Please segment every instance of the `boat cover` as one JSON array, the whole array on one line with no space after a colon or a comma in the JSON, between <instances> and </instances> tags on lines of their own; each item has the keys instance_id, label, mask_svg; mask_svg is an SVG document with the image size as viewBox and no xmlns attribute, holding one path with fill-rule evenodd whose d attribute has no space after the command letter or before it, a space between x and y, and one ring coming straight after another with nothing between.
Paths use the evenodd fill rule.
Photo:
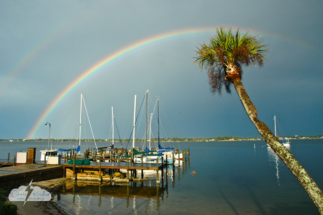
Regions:
<instances>
[{"instance_id":1,"label":"boat cover","mask_svg":"<svg viewBox=\"0 0 323 215\"><path fill-rule=\"evenodd\" d=\"M76 159L75 161L75 165L89 165L90 164L90 160L88 159ZM71 160L68 160L68 164L73 164L73 159L69 159Z\"/></svg>"}]
</instances>

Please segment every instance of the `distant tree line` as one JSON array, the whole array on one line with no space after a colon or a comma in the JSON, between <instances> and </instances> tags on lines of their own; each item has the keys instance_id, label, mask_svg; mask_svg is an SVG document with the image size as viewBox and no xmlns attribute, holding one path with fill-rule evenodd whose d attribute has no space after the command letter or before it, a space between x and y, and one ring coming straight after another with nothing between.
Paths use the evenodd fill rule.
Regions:
<instances>
[{"instance_id":1,"label":"distant tree line","mask_svg":"<svg viewBox=\"0 0 323 215\"><path fill-rule=\"evenodd\" d=\"M178 137L168 138L160 138L160 142L199 142L218 141L233 141L254 140L263 140L263 138L261 137L251 137L241 138L237 136L218 136L220 137L200 138L182 138ZM295 139L323 139L323 135L305 136L300 136L296 135L294 136L278 137L282 139L284 138ZM7 141L22 142L22 141L45 142L49 139L45 139L40 138L36 139L0 139L0 141ZM77 142L80 140L76 139L52 139L52 141L61 142ZM96 142L112 142L112 139L96 139ZM127 143L130 139L124 139L120 140L115 138L114 143L120 142ZM93 139L82 139L82 142L93 142ZM145 139L136 139L136 142L141 142L145 141ZM154 138L150 141L154 142L158 142L158 138ZM132 139L129 141L132 142Z\"/></svg>"}]
</instances>

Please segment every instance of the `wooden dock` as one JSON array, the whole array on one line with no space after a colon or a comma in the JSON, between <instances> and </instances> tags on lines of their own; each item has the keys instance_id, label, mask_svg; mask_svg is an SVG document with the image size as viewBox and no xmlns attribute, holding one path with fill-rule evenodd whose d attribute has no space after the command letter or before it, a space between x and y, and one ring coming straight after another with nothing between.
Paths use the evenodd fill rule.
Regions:
<instances>
[{"instance_id":1,"label":"wooden dock","mask_svg":"<svg viewBox=\"0 0 323 215\"><path fill-rule=\"evenodd\" d=\"M41 164L44 162L39 162L36 164L24 164L4 163L0 163L0 183L2 186L13 185L23 185L33 180L33 182L52 179L62 177L66 177L66 169L68 168L74 171L74 180L77 173L78 172L86 170L91 170L100 172L104 170L109 170L109 173L115 171L121 170L121 169L129 171L133 173L130 175L136 175L137 170L156 170L156 172L160 169L164 167L165 164L158 164L158 166L155 164L143 164L127 163L123 162L117 163L118 162L106 163L102 163L96 162L89 165L76 165L74 166L66 163L59 165L51 165ZM129 179L129 172L126 177Z\"/></svg>"},{"instance_id":2,"label":"wooden dock","mask_svg":"<svg viewBox=\"0 0 323 215\"><path fill-rule=\"evenodd\" d=\"M29 164L27 165L23 165L6 167L0 168L0 182L1 186L22 185L23 185L30 182L31 180L35 181L50 180L48 179L58 178L63 176L63 167L61 166L50 166L35 164Z\"/></svg>"},{"instance_id":3,"label":"wooden dock","mask_svg":"<svg viewBox=\"0 0 323 215\"><path fill-rule=\"evenodd\" d=\"M108 174L111 176L113 172L124 170L127 172L126 177L129 181L130 177L129 171L132 177L137 177L137 171L141 169L141 174L143 177L143 171L148 170L152 170L156 171L156 180L159 184L159 170L165 168L165 165L167 169L167 163L164 163L163 159L156 163L147 164L145 163L132 163L130 158L127 162L121 162L121 159L110 159L99 158L95 157L95 161L90 163L90 165L75 165L75 160L77 159L76 154L72 157L74 165L70 164L67 164L67 160L66 157L61 159L62 164L56 165L48 165L42 161L35 162L34 157L33 160L34 164L27 164L15 163L15 155L13 160L9 160L9 153L8 155L8 159L1 160L0 161L0 183L2 186L11 185L16 185L18 184L23 185L30 182L31 180L35 181L39 181L52 179L62 177L66 177L66 169L69 169L73 171L73 180L77 179L77 173L84 172L84 170L92 170L98 172L98 176L101 175L104 170L108 170ZM189 161L189 148L187 152L182 151L183 158L183 162ZM101 162L106 160L111 162ZM97 177L101 180L102 180L102 177ZM161 171L162 175L164 171ZM163 175L160 176L163 178ZM174 164L174 157L173 162Z\"/></svg>"}]
</instances>

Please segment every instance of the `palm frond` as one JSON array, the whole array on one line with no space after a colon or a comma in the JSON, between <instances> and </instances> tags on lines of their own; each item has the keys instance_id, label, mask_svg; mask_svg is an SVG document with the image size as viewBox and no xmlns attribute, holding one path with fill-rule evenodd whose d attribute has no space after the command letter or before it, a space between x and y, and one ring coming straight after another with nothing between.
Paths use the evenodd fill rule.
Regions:
<instances>
[{"instance_id":1,"label":"palm frond","mask_svg":"<svg viewBox=\"0 0 323 215\"><path fill-rule=\"evenodd\" d=\"M258 64L259 66L263 65L265 59L264 55L268 50L264 48L268 45L263 45L263 41L251 35L247 32L241 36L241 35L238 29L234 34L231 28L225 31L224 27L219 27L221 28L216 29L216 34L210 38L210 44L204 44L206 43L200 45L196 52L198 55L195 59L194 63L198 63L198 68L208 70L209 81L211 86L211 91L221 93L221 89L224 83L227 92L230 92L230 83L225 79L226 75L226 66L230 64L236 65L239 69L240 74L242 72L241 65L249 66L251 64Z\"/></svg>"}]
</instances>

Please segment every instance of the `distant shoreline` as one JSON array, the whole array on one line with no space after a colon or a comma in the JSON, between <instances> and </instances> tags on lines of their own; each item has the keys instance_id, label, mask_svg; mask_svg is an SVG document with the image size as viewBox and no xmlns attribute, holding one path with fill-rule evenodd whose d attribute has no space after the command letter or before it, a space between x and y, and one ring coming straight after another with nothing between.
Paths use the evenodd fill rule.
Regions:
<instances>
[{"instance_id":1,"label":"distant shoreline","mask_svg":"<svg viewBox=\"0 0 323 215\"><path fill-rule=\"evenodd\" d=\"M172 138L160 138L160 142L209 142L228 141L260 141L265 139L258 137L239 138L239 137L224 136L226 137L205 138L180 138L176 137ZM0 139L0 142L31 142L29 141L36 142L47 142L48 140L49 139L44 139L38 138L40 139ZM323 139L323 135L316 135L314 136L297 136L291 137L293 136L279 137L281 139L289 138L287 139ZM59 142L77 142L80 140L76 139L52 139L52 141ZM96 139L96 142L112 142L112 140L110 139ZM120 142L119 138L114 140L115 143L122 142L123 143L128 142L128 139L122 139ZM93 139L82 139L82 142L93 142ZM140 139L136 139L136 142L142 142L146 140ZM159 141L155 138L150 141L154 142Z\"/></svg>"}]
</instances>

